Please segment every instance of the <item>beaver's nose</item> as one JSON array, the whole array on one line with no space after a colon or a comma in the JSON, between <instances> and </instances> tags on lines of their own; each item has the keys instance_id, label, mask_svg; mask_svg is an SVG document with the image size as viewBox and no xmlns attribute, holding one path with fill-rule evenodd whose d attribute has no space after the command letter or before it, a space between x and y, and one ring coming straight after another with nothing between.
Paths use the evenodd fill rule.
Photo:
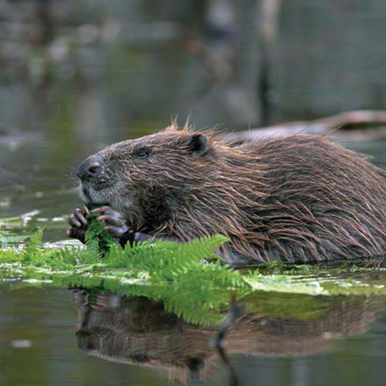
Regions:
<instances>
[{"instance_id":1,"label":"beaver's nose","mask_svg":"<svg viewBox=\"0 0 386 386\"><path fill-rule=\"evenodd\" d=\"M79 179L84 180L91 179L97 177L101 174L102 170L102 168L99 163L92 160L86 159L78 168L76 173Z\"/></svg>"}]
</instances>

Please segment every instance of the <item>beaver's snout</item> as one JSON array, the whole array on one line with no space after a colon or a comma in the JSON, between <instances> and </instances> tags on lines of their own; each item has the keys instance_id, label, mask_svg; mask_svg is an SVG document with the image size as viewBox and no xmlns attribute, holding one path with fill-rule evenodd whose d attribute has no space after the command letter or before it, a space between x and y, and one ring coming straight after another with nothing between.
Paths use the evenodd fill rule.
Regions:
<instances>
[{"instance_id":1,"label":"beaver's snout","mask_svg":"<svg viewBox=\"0 0 386 386\"><path fill-rule=\"evenodd\" d=\"M76 174L80 181L79 188L81 195L86 204L108 204L111 200L111 195L119 184L113 172L106 164L104 159L98 155L93 155L82 162L78 167L76 171Z\"/></svg>"},{"instance_id":2,"label":"beaver's snout","mask_svg":"<svg viewBox=\"0 0 386 386\"><path fill-rule=\"evenodd\" d=\"M94 179L100 177L102 174L103 170L100 164L93 159L89 158L84 161L78 168L76 173L78 177L81 181L84 181Z\"/></svg>"}]
</instances>

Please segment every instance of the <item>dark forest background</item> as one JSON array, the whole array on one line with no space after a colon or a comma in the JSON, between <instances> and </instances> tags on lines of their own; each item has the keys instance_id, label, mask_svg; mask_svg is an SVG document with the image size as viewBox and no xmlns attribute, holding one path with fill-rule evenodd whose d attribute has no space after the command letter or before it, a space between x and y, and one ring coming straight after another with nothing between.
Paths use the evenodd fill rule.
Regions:
<instances>
[{"instance_id":1,"label":"dark forest background","mask_svg":"<svg viewBox=\"0 0 386 386\"><path fill-rule=\"evenodd\" d=\"M226 129L237 130L295 120L313 119L354 109L383 109L386 101L386 4L384 0L325 0L321 1L299 0L109 0L0 0L0 131L29 130L41 132L74 131L86 141L101 139L110 142L121 136L135 136L162 128L175 116L182 124L188 116L196 127L220 126Z\"/></svg>"}]
</instances>

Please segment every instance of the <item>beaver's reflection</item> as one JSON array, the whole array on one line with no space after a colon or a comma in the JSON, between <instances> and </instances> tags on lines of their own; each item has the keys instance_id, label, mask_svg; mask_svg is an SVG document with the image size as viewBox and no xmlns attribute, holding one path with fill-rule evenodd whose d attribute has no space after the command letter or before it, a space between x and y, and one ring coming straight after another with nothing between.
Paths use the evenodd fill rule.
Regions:
<instances>
[{"instance_id":1,"label":"beaver's reflection","mask_svg":"<svg viewBox=\"0 0 386 386\"><path fill-rule=\"evenodd\" d=\"M213 373L219 358L226 364L234 375L227 357L230 354L242 354L272 356L292 356L309 355L325 352L332 349L334 340L339 336L359 334L365 332L380 310L385 308L382 300L344 297L327 301L322 308L308 315L306 320L283 314L270 316L246 311L234 316L233 320L219 332L219 327L206 327L189 324L174 314L166 311L161 301L154 301L144 297L128 297L124 295L115 295L107 292L91 293L85 290L77 290L77 300L81 305L79 325L77 336L79 348L89 354L111 361L153 367L167 372L169 378L177 379L184 382L192 375L201 378L206 378ZM236 384L237 380L233 378L232 385ZM282 296L269 294L261 296Z\"/></svg>"},{"instance_id":2,"label":"beaver's reflection","mask_svg":"<svg viewBox=\"0 0 386 386\"><path fill-rule=\"evenodd\" d=\"M168 374L173 378L185 378L191 374L195 376L205 376L206 370L215 368L214 350L211 346L211 338L215 333L216 329L204 328L185 323L173 313L166 312L162 302L153 301L145 297L129 297L116 295L106 292L91 294L84 290L77 290L77 300L81 305L79 328L76 334L79 348L88 354L100 357L104 359L122 363L156 367L160 369L168 370Z\"/></svg>"}]
</instances>

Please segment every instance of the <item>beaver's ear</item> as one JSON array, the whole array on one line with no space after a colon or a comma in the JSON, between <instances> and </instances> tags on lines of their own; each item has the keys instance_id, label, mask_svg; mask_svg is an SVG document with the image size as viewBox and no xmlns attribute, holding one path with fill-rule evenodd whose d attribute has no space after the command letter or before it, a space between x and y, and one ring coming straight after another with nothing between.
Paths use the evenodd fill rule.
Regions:
<instances>
[{"instance_id":1,"label":"beaver's ear","mask_svg":"<svg viewBox=\"0 0 386 386\"><path fill-rule=\"evenodd\" d=\"M206 153L208 149L208 140L206 136L202 134L192 134L188 139L188 147L190 151L197 154L202 155Z\"/></svg>"}]
</instances>

